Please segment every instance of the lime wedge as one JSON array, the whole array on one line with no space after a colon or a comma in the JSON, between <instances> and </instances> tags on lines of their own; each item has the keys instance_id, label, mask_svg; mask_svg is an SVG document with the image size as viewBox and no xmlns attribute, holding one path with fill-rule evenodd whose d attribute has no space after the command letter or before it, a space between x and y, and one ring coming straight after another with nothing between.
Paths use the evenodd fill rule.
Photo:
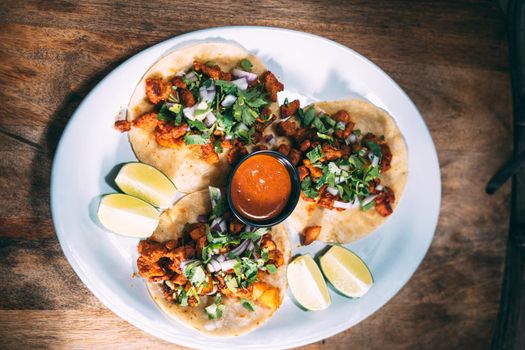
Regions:
<instances>
[{"instance_id":1,"label":"lime wedge","mask_svg":"<svg viewBox=\"0 0 525 350\"><path fill-rule=\"evenodd\" d=\"M316 311L325 309L330 305L331 301L325 281L322 274L314 260L310 255L303 255L294 259L289 265L287 269L287 277L289 285L293 295L299 304L301 304L305 309Z\"/></svg>"},{"instance_id":2,"label":"lime wedge","mask_svg":"<svg viewBox=\"0 0 525 350\"><path fill-rule=\"evenodd\" d=\"M109 230L122 235L130 237L144 238L150 236L158 225L160 213L155 207L135 197L123 194L111 194L103 197L100 203L98 211L98 217L101 223Z\"/></svg>"},{"instance_id":3,"label":"lime wedge","mask_svg":"<svg viewBox=\"0 0 525 350\"><path fill-rule=\"evenodd\" d=\"M370 288L373 284L373 277L367 265L353 252L340 246L334 245L320 258L320 266L325 276L335 289L348 297L357 298L362 296L367 293Z\"/></svg>"},{"instance_id":4,"label":"lime wedge","mask_svg":"<svg viewBox=\"0 0 525 350\"><path fill-rule=\"evenodd\" d=\"M170 207L173 203L177 191L174 185L169 178L160 171L152 166L142 163L132 162L124 165L119 172L115 181L119 188L125 193L136 197L146 201L157 207L166 208Z\"/></svg>"}]
</instances>

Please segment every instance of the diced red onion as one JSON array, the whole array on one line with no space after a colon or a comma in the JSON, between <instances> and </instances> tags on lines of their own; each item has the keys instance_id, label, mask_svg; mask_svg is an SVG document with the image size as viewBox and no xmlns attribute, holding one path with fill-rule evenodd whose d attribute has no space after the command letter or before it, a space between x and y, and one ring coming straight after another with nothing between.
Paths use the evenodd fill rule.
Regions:
<instances>
[{"instance_id":1,"label":"diced red onion","mask_svg":"<svg viewBox=\"0 0 525 350\"><path fill-rule=\"evenodd\" d=\"M212 112L210 112L206 115L205 124L207 127L211 127L216 121L217 120L215 114Z\"/></svg>"},{"instance_id":2,"label":"diced red onion","mask_svg":"<svg viewBox=\"0 0 525 350\"><path fill-rule=\"evenodd\" d=\"M220 225L223 220L222 218L215 218L210 225L211 230L213 231L222 232L221 230L221 226Z\"/></svg>"},{"instance_id":3,"label":"diced red onion","mask_svg":"<svg viewBox=\"0 0 525 350\"><path fill-rule=\"evenodd\" d=\"M202 223L206 223L207 221L207 215L201 214L203 215L198 215L197 220L198 222Z\"/></svg>"},{"instance_id":4,"label":"diced red onion","mask_svg":"<svg viewBox=\"0 0 525 350\"><path fill-rule=\"evenodd\" d=\"M221 232L225 232L227 229L227 225L225 220L222 220L219 225L220 231Z\"/></svg>"},{"instance_id":5,"label":"diced red onion","mask_svg":"<svg viewBox=\"0 0 525 350\"><path fill-rule=\"evenodd\" d=\"M173 107L174 103L172 102L167 102L166 105L167 108L169 108Z\"/></svg>"},{"instance_id":6,"label":"diced red onion","mask_svg":"<svg viewBox=\"0 0 525 350\"><path fill-rule=\"evenodd\" d=\"M236 256L240 256L246 249L248 247L249 243L252 240L245 240L234 249L230 251L230 253Z\"/></svg>"},{"instance_id":7,"label":"diced red onion","mask_svg":"<svg viewBox=\"0 0 525 350\"><path fill-rule=\"evenodd\" d=\"M219 255L215 258L219 263L225 262L224 261L226 260L226 256L223 254Z\"/></svg>"},{"instance_id":8,"label":"diced red onion","mask_svg":"<svg viewBox=\"0 0 525 350\"><path fill-rule=\"evenodd\" d=\"M255 81L258 77L257 74L245 71L238 69L233 69L232 74L236 77L240 78L244 78L248 81L246 82L251 82Z\"/></svg>"},{"instance_id":9,"label":"diced red onion","mask_svg":"<svg viewBox=\"0 0 525 350\"><path fill-rule=\"evenodd\" d=\"M246 90L248 86L248 82L247 82L246 78L239 78L241 79L234 80L231 82L235 85L240 89L242 90Z\"/></svg>"},{"instance_id":10,"label":"diced red onion","mask_svg":"<svg viewBox=\"0 0 525 350\"><path fill-rule=\"evenodd\" d=\"M349 209L353 208L352 207L352 203L348 202L336 201L334 201L334 205L333 203L334 208Z\"/></svg>"},{"instance_id":11,"label":"diced red onion","mask_svg":"<svg viewBox=\"0 0 525 350\"><path fill-rule=\"evenodd\" d=\"M376 186L375 189L377 191L382 191L384 188L385 187L381 184L380 184Z\"/></svg>"},{"instance_id":12,"label":"diced red onion","mask_svg":"<svg viewBox=\"0 0 525 350\"><path fill-rule=\"evenodd\" d=\"M274 135L273 134L269 134L264 137L264 141L267 143L269 143L274 139Z\"/></svg>"},{"instance_id":13,"label":"diced red onion","mask_svg":"<svg viewBox=\"0 0 525 350\"><path fill-rule=\"evenodd\" d=\"M226 95L221 103L222 106L224 107L228 107L234 104L237 98L236 96L229 94L227 95Z\"/></svg>"},{"instance_id":14,"label":"diced red onion","mask_svg":"<svg viewBox=\"0 0 525 350\"><path fill-rule=\"evenodd\" d=\"M340 191L336 188L332 187L327 187L327 191L333 196L337 196L339 192Z\"/></svg>"},{"instance_id":15,"label":"diced red onion","mask_svg":"<svg viewBox=\"0 0 525 350\"><path fill-rule=\"evenodd\" d=\"M362 205L363 206L365 206L374 200L377 196L378 195L371 195L367 197L363 200Z\"/></svg>"},{"instance_id":16,"label":"diced red onion","mask_svg":"<svg viewBox=\"0 0 525 350\"><path fill-rule=\"evenodd\" d=\"M227 260L221 263L220 264L223 271L227 271L233 269L233 268L237 262L237 260L235 259L229 259L231 260Z\"/></svg>"},{"instance_id":17,"label":"diced red onion","mask_svg":"<svg viewBox=\"0 0 525 350\"><path fill-rule=\"evenodd\" d=\"M372 161L371 165L372 167L376 167L378 165L379 161L379 157L378 157L374 155Z\"/></svg>"}]
</instances>

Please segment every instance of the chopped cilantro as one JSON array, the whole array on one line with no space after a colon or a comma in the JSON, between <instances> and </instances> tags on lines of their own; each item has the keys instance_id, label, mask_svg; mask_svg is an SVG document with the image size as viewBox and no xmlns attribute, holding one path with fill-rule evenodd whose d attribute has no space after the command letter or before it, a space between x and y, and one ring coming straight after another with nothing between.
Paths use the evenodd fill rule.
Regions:
<instances>
[{"instance_id":1,"label":"chopped cilantro","mask_svg":"<svg viewBox=\"0 0 525 350\"><path fill-rule=\"evenodd\" d=\"M306 154L311 163L313 164L317 162L325 156L321 149L321 147L322 146L318 145Z\"/></svg>"},{"instance_id":2,"label":"chopped cilantro","mask_svg":"<svg viewBox=\"0 0 525 350\"><path fill-rule=\"evenodd\" d=\"M251 72L251 70L253 66L251 62L247 59L242 59L239 64L242 69L246 71Z\"/></svg>"},{"instance_id":3,"label":"chopped cilantro","mask_svg":"<svg viewBox=\"0 0 525 350\"><path fill-rule=\"evenodd\" d=\"M277 267L273 264L270 264L266 265L266 268L270 274L273 274L277 272Z\"/></svg>"},{"instance_id":4,"label":"chopped cilantro","mask_svg":"<svg viewBox=\"0 0 525 350\"><path fill-rule=\"evenodd\" d=\"M303 181L301 184L301 189L302 191L307 197L312 198L316 198L318 195L318 191L317 191L313 188L313 184L311 179L310 176L307 176Z\"/></svg>"},{"instance_id":5,"label":"chopped cilantro","mask_svg":"<svg viewBox=\"0 0 525 350\"><path fill-rule=\"evenodd\" d=\"M201 144L201 145L209 143L209 136L207 137L204 136L206 135L190 134L186 134L184 138L184 140L187 145L194 144Z\"/></svg>"},{"instance_id":6,"label":"chopped cilantro","mask_svg":"<svg viewBox=\"0 0 525 350\"><path fill-rule=\"evenodd\" d=\"M255 308L255 304L251 301L247 299L243 298L239 300L241 301L240 302L243 307L252 312L254 312L256 307Z\"/></svg>"}]
</instances>

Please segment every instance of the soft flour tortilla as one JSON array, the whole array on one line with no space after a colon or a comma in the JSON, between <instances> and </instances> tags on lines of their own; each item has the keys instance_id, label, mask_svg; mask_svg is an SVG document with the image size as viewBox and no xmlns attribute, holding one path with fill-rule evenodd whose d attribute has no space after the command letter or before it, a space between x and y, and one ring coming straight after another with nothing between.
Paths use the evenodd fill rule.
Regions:
<instances>
[{"instance_id":1,"label":"soft flour tortilla","mask_svg":"<svg viewBox=\"0 0 525 350\"><path fill-rule=\"evenodd\" d=\"M183 145L177 149L163 147L157 144L154 135L154 128L148 130L132 127L129 133L129 139L136 157L142 162L149 164L157 168L170 177L179 191L188 193L211 186L224 186L230 167L226 162L227 148L219 156L220 161L215 164L210 164L201 158L200 145ZM222 43L207 43L192 46L173 51L156 62L146 73L134 91L129 104L127 118L129 122L153 109L153 105L147 99L145 92L145 83L148 78L162 77L166 80L174 77L177 73L185 71L191 67L194 61L204 62L213 61L217 63L223 71L229 71L237 65L241 59L247 58L253 65L252 72L259 75L268 70L260 60L239 46ZM275 111L277 107L274 102L270 109Z\"/></svg>"},{"instance_id":2,"label":"soft flour tortilla","mask_svg":"<svg viewBox=\"0 0 525 350\"><path fill-rule=\"evenodd\" d=\"M209 320L204 308L213 302L215 298L202 297L200 306L194 307L183 307L177 304L169 302L164 298L160 284L148 282L148 289L156 304L168 315L185 325L195 329L202 333L214 336L236 336L251 331L259 326L272 316L275 311L262 307L257 306L254 312L249 311L241 305L238 299L223 297L222 302L225 306L222 318L215 320ZM153 239L162 242L177 238L181 235L184 225L189 222L196 222L198 215L209 213L211 207L208 190L202 190L185 196L173 207L162 214L160 220L160 224L152 236ZM285 258L285 265L281 266L276 273L266 276L265 282L280 288L281 303L284 297L287 284L286 279L286 265L290 257L290 246L286 231L281 224L272 229L273 239Z\"/></svg>"},{"instance_id":3,"label":"soft flour tortilla","mask_svg":"<svg viewBox=\"0 0 525 350\"><path fill-rule=\"evenodd\" d=\"M395 203L391 206L394 210L402 195L407 179L408 167L407 148L403 137L393 119L383 110L370 103L360 100L354 99L350 100L314 103L314 107L331 115L340 110L346 110L351 115L351 121L355 123L354 129L359 129L364 133L371 132L377 135L384 135L393 155L390 169L382 174L382 184L391 188L395 196ZM318 240L326 242L346 243L357 240L370 233L386 221L389 217L384 217L377 213L373 208L365 212L358 208L341 211L324 209L311 202L300 199L296 208L288 220L291 229L295 232L301 232L305 228L311 226L322 226Z\"/></svg>"}]
</instances>

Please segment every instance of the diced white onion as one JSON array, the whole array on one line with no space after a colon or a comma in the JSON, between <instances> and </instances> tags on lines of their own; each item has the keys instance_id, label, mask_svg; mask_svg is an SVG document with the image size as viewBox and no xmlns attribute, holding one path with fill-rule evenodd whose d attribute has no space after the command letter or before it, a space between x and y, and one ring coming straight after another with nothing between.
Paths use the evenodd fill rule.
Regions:
<instances>
[{"instance_id":1,"label":"diced white onion","mask_svg":"<svg viewBox=\"0 0 525 350\"><path fill-rule=\"evenodd\" d=\"M337 122L336 127L336 128L340 130L344 130L346 128L346 124L344 122L341 121Z\"/></svg>"},{"instance_id":2,"label":"diced white onion","mask_svg":"<svg viewBox=\"0 0 525 350\"><path fill-rule=\"evenodd\" d=\"M350 135L347 139L347 143L351 143L352 144L356 142L357 140L357 139L356 135L352 134L350 134Z\"/></svg>"},{"instance_id":3,"label":"diced white onion","mask_svg":"<svg viewBox=\"0 0 525 350\"><path fill-rule=\"evenodd\" d=\"M331 195L336 196L338 195L339 191L337 188L331 187L327 187L327 190Z\"/></svg>"},{"instance_id":4,"label":"diced white onion","mask_svg":"<svg viewBox=\"0 0 525 350\"><path fill-rule=\"evenodd\" d=\"M258 78L257 74L245 71L238 69L234 69L232 72L235 77L242 78L246 78L247 82L252 82L256 80Z\"/></svg>"},{"instance_id":5,"label":"diced white onion","mask_svg":"<svg viewBox=\"0 0 525 350\"><path fill-rule=\"evenodd\" d=\"M382 191L384 188L385 187L381 184L380 184L376 186L375 189L377 191Z\"/></svg>"},{"instance_id":6,"label":"diced white onion","mask_svg":"<svg viewBox=\"0 0 525 350\"><path fill-rule=\"evenodd\" d=\"M341 170L348 171L350 170L350 166L348 165L339 165L339 167Z\"/></svg>"},{"instance_id":7,"label":"diced white onion","mask_svg":"<svg viewBox=\"0 0 525 350\"><path fill-rule=\"evenodd\" d=\"M215 259L220 263L224 262L226 259L226 258L224 254L220 254L222 255L217 256Z\"/></svg>"},{"instance_id":8,"label":"diced white onion","mask_svg":"<svg viewBox=\"0 0 525 350\"><path fill-rule=\"evenodd\" d=\"M216 121L217 120L215 114L211 111L206 115L205 124L207 127L211 127Z\"/></svg>"},{"instance_id":9,"label":"diced white onion","mask_svg":"<svg viewBox=\"0 0 525 350\"><path fill-rule=\"evenodd\" d=\"M372 161L374 156L374 154L372 152L368 152L367 156L370 161Z\"/></svg>"},{"instance_id":10,"label":"diced white onion","mask_svg":"<svg viewBox=\"0 0 525 350\"><path fill-rule=\"evenodd\" d=\"M372 161L371 165L373 166L371 167L376 167L378 165L379 161L379 157L378 157L374 155Z\"/></svg>"},{"instance_id":11,"label":"diced white onion","mask_svg":"<svg viewBox=\"0 0 525 350\"><path fill-rule=\"evenodd\" d=\"M231 82L235 85L240 89L242 90L246 90L248 86L248 82L247 82L246 78L239 78L241 79L234 80Z\"/></svg>"},{"instance_id":12,"label":"diced white onion","mask_svg":"<svg viewBox=\"0 0 525 350\"><path fill-rule=\"evenodd\" d=\"M360 206L360 202L358 198L356 197L354 201L352 202L351 207L352 208L358 208Z\"/></svg>"},{"instance_id":13,"label":"diced white onion","mask_svg":"<svg viewBox=\"0 0 525 350\"><path fill-rule=\"evenodd\" d=\"M239 125L238 123L237 130L241 130L246 131L250 129L245 125L246 124L240 123Z\"/></svg>"},{"instance_id":14,"label":"diced white onion","mask_svg":"<svg viewBox=\"0 0 525 350\"><path fill-rule=\"evenodd\" d=\"M374 200L377 196L378 195L371 195L367 197L363 200L362 205L363 206L365 206Z\"/></svg>"},{"instance_id":15,"label":"diced white onion","mask_svg":"<svg viewBox=\"0 0 525 350\"><path fill-rule=\"evenodd\" d=\"M237 98L236 96L229 94L227 95L226 95L221 103L222 106L224 107L228 107L234 104Z\"/></svg>"},{"instance_id":16,"label":"diced white onion","mask_svg":"<svg viewBox=\"0 0 525 350\"><path fill-rule=\"evenodd\" d=\"M187 107L183 109L183 113L186 118L190 120L195 120L195 118L194 114L195 110L194 107Z\"/></svg>"},{"instance_id":17,"label":"diced white onion","mask_svg":"<svg viewBox=\"0 0 525 350\"><path fill-rule=\"evenodd\" d=\"M199 89L199 93L202 101L208 101L208 93L206 87L202 86Z\"/></svg>"},{"instance_id":18,"label":"diced white onion","mask_svg":"<svg viewBox=\"0 0 525 350\"><path fill-rule=\"evenodd\" d=\"M235 259L229 259L231 260L227 260L221 263L220 264L223 271L227 271L228 270L233 269L233 268L237 262L237 260Z\"/></svg>"},{"instance_id":19,"label":"diced white onion","mask_svg":"<svg viewBox=\"0 0 525 350\"><path fill-rule=\"evenodd\" d=\"M231 135L227 135L223 138L225 138L225 140L229 140L233 139L233 136Z\"/></svg>"},{"instance_id":20,"label":"diced white onion","mask_svg":"<svg viewBox=\"0 0 525 350\"><path fill-rule=\"evenodd\" d=\"M197 77L194 72L191 72L187 74L186 73L185 78L191 82L197 81L198 80Z\"/></svg>"},{"instance_id":21,"label":"diced white onion","mask_svg":"<svg viewBox=\"0 0 525 350\"><path fill-rule=\"evenodd\" d=\"M352 207L352 203L348 202L336 201L334 201L334 205L333 203L334 208L347 209L351 209Z\"/></svg>"}]
</instances>

